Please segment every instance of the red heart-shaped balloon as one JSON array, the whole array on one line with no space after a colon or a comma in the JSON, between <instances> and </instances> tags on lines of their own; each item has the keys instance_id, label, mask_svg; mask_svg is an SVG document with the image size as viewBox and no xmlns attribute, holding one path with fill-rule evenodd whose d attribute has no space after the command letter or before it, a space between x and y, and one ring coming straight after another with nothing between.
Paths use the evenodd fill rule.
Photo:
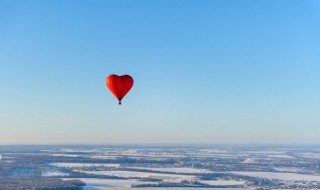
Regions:
<instances>
[{"instance_id":1,"label":"red heart-shaped balloon","mask_svg":"<svg viewBox=\"0 0 320 190\"><path fill-rule=\"evenodd\" d=\"M111 75L109 75L106 79L106 84L109 89L119 101L119 105L121 105L121 101L128 92L129 92L133 85L134 81L132 77L128 75L124 75L120 76L113 74Z\"/></svg>"}]
</instances>

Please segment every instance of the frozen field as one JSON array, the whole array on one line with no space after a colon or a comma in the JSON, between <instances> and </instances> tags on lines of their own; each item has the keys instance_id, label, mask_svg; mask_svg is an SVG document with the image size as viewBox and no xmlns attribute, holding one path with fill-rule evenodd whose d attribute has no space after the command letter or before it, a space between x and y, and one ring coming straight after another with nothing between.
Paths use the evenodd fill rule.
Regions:
<instances>
[{"instance_id":1,"label":"frozen field","mask_svg":"<svg viewBox=\"0 0 320 190\"><path fill-rule=\"evenodd\" d=\"M50 163L50 165L58 167L72 168L77 167L100 167L98 166L107 167L118 167L121 165L119 164L103 164L87 163Z\"/></svg>"},{"instance_id":2,"label":"frozen field","mask_svg":"<svg viewBox=\"0 0 320 190\"><path fill-rule=\"evenodd\" d=\"M25 179L33 176L37 178L56 179L60 178L71 183L72 179L77 179L85 183L84 190L109 189L139 189L146 190L150 189L159 190L169 189L176 190L185 189L189 190L218 189L270 189L320 189L320 147L271 147L265 146L261 147L249 146L177 146L92 146L50 146L25 150L24 147L20 149L0 149L0 176L8 176L8 180L12 177Z\"/></svg>"},{"instance_id":3,"label":"frozen field","mask_svg":"<svg viewBox=\"0 0 320 190\"><path fill-rule=\"evenodd\" d=\"M117 171L119 170L112 171L86 171L78 170L78 172L80 172L90 174L101 175L114 176L128 178L154 178L162 180L168 182L180 182L183 180L192 180L196 179L196 176L190 175L171 174L153 173L149 172L145 172L125 171Z\"/></svg>"},{"instance_id":4,"label":"frozen field","mask_svg":"<svg viewBox=\"0 0 320 190\"><path fill-rule=\"evenodd\" d=\"M276 179L286 181L316 181L320 182L320 174L319 176L313 175L309 175L294 173L284 173L266 172L231 172L235 174L236 174L249 176L261 178L270 179Z\"/></svg>"},{"instance_id":5,"label":"frozen field","mask_svg":"<svg viewBox=\"0 0 320 190\"><path fill-rule=\"evenodd\" d=\"M137 169L146 170L162 172L183 173L187 174L202 173L213 173L213 172L206 169L187 168L159 168L143 167L130 167L133 169Z\"/></svg>"},{"instance_id":6,"label":"frozen field","mask_svg":"<svg viewBox=\"0 0 320 190\"><path fill-rule=\"evenodd\" d=\"M84 178L71 178L74 179L78 179L86 183L86 187L85 190L93 189L98 188L98 189L109 188L123 188L127 189L131 187L133 185L141 184L145 184L147 182L140 182L136 180L130 179L131 180L126 180L116 179L118 180L110 179L102 179ZM67 179L63 179L66 180L70 180L69 178Z\"/></svg>"},{"instance_id":7,"label":"frozen field","mask_svg":"<svg viewBox=\"0 0 320 190\"><path fill-rule=\"evenodd\" d=\"M118 180L106 179L100 179L80 178L71 178L74 179L78 179L85 182L87 185L84 190L95 190L112 189L116 188L123 189L135 189L130 187L133 185L150 183L152 182L143 182L136 180L124 180L116 179ZM205 183L219 186L226 185L243 185L243 182L235 181L204 181ZM196 190L207 189L205 190L212 189L217 190L221 188L188 188L188 190ZM142 188L145 190L149 189L156 190L163 190L165 189L163 188L146 188L148 189ZM174 187L169 188L167 187L166 189L178 190L182 190L184 188L172 188ZM239 189L243 189L241 188L222 188L225 189L234 189L232 190ZM64 180L70 180L70 178L64 178Z\"/></svg>"}]
</instances>

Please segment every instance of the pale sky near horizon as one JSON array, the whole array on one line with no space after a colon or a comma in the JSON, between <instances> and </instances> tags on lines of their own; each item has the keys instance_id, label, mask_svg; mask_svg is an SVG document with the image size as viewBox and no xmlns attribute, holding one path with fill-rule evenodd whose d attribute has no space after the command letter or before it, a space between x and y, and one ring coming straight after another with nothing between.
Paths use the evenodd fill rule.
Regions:
<instances>
[{"instance_id":1,"label":"pale sky near horizon","mask_svg":"<svg viewBox=\"0 0 320 190\"><path fill-rule=\"evenodd\" d=\"M221 0L217 1L203 0L174 0L102 1L94 0L46 1L34 0L22 1L0 0L0 144L46 144L179 143L226 143L231 144L242 143L267 143L320 144L320 1L276 0L263 1L249 0ZM130 93L124 98L121 107L105 85L105 78L112 73L117 74L129 74L134 78L135 83Z\"/></svg>"}]
</instances>

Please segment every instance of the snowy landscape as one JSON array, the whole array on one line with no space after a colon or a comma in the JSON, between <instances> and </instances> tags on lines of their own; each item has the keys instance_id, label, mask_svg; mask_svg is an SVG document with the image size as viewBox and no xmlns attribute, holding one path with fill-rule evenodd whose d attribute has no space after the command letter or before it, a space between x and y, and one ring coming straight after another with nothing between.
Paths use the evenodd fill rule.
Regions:
<instances>
[{"instance_id":1,"label":"snowy landscape","mask_svg":"<svg viewBox=\"0 0 320 190\"><path fill-rule=\"evenodd\" d=\"M14 189L28 185L33 188L38 189L52 188L59 189L77 189L92 190L119 189L187 189L191 190L196 189L268 189L272 188L279 189L320 189L320 147L314 146L292 146L288 147L280 146L213 146L206 145L182 146L140 146L135 146L7 146L0 146L0 183L7 185L5 189Z\"/></svg>"}]
</instances>

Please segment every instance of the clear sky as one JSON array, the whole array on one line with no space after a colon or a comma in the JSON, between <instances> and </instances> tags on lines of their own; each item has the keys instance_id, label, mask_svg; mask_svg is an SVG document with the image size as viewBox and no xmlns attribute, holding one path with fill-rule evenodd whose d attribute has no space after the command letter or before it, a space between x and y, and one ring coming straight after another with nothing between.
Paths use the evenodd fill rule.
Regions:
<instances>
[{"instance_id":1,"label":"clear sky","mask_svg":"<svg viewBox=\"0 0 320 190\"><path fill-rule=\"evenodd\" d=\"M271 0L265 1L249 0L237 1L223 0L219 1L207 0L139 0L135 1L109 0L38 1L32 0L0 0L0 144L48 144L175 143L320 143L320 0ZM136 81L130 93L125 97L121 107L105 85L105 77L112 74L130 74Z\"/></svg>"}]
</instances>

